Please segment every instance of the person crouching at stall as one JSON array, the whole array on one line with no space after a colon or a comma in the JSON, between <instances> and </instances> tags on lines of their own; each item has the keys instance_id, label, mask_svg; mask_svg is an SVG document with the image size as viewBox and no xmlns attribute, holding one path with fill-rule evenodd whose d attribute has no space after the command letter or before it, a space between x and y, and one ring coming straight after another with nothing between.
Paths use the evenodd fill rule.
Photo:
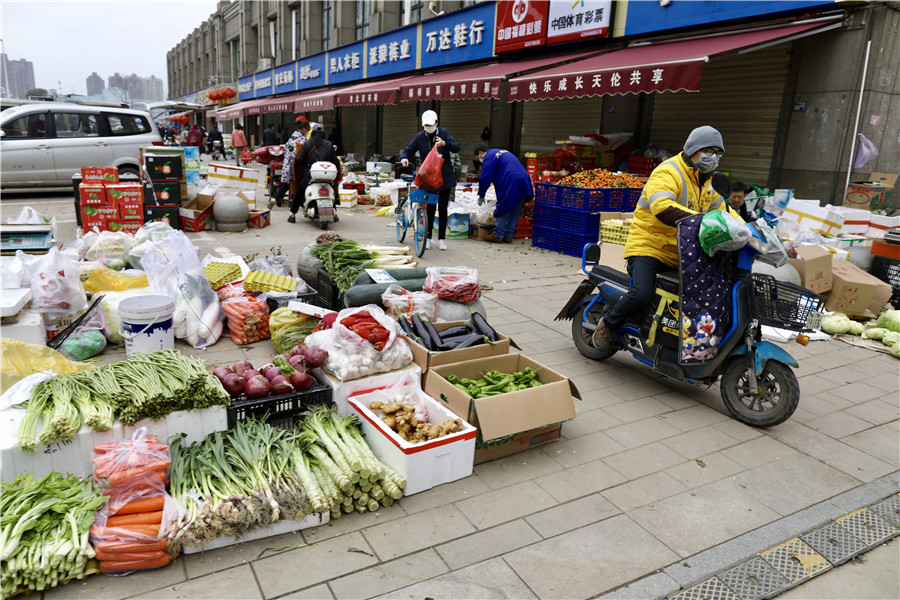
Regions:
<instances>
[{"instance_id":1,"label":"person crouching at stall","mask_svg":"<svg viewBox=\"0 0 900 600\"><path fill-rule=\"evenodd\" d=\"M534 190L530 175L517 157L510 151L499 149L489 149L484 145L477 145L474 150L474 154L482 163L479 179L478 205L484 205L484 195L493 183L497 198L497 206L494 212L496 223L494 231L486 236L485 240L492 243L512 243L517 223L523 206L534 197Z\"/></svg>"}]
</instances>

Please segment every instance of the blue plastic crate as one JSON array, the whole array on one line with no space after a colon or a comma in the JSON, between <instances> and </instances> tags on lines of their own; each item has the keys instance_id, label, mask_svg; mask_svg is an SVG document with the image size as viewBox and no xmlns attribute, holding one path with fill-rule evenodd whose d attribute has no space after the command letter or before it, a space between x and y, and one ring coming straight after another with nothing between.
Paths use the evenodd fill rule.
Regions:
<instances>
[{"instance_id":1,"label":"blue plastic crate","mask_svg":"<svg viewBox=\"0 0 900 600\"><path fill-rule=\"evenodd\" d=\"M557 206L549 205L543 205L535 203L533 210L533 215L534 221L533 226L554 229L558 229L559 217L559 209Z\"/></svg>"},{"instance_id":2,"label":"blue plastic crate","mask_svg":"<svg viewBox=\"0 0 900 600\"><path fill-rule=\"evenodd\" d=\"M542 182L534 182L535 194L535 204L554 205L554 206L558 204L558 197L560 186L552 183Z\"/></svg>"},{"instance_id":3,"label":"blue plastic crate","mask_svg":"<svg viewBox=\"0 0 900 600\"><path fill-rule=\"evenodd\" d=\"M536 247L547 249L547 250L558 251L557 242L558 232L554 229L543 227L534 226L532 230L532 245Z\"/></svg>"},{"instance_id":4,"label":"blue plastic crate","mask_svg":"<svg viewBox=\"0 0 900 600\"><path fill-rule=\"evenodd\" d=\"M565 236L573 235L580 236L592 235L599 239L600 221L600 214L595 214L591 212L572 209L559 208L558 231Z\"/></svg>"},{"instance_id":5,"label":"blue plastic crate","mask_svg":"<svg viewBox=\"0 0 900 600\"><path fill-rule=\"evenodd\" d=\"M626 193L625 206L623 210L625 212L633 212L637 206L637 204L642 194L642 188L626 188Z\"/></svg>"},{"instance_id":6,"label":"blue plastic crate","mask_svg":"<svg viewBox=\"0 0 900 600\"><path fill-rule=\"evenodd\" d=\"M560 235L558 241L558 251L570 256L581 257L583 253L583 249L586 244L594 243L598 243L598 235L567 235Z\"/></svg>"},{"instance_id":7,"label":"blue plastic crate","mask_svg":"<svg viewBox=\"0 0 900 600\"><path fill-rule=\"evenodd\" d=\"M604 210L609 211L621 212L625 210L627 194L627 188L610 188L605 191L607 191L607 198Z\"/></svg>"},{"instance_id":8,"label":"blue plastic crate","mask_svg":"<svg viewBox=\"0 0 900 600\"><path fill-rule=\"evenodd\" d=\"M589 189L567 186L560 186L558 203L560 207L574 209L600 211L609 210L607 207L609 189L603 188Z\"/></svg>"}]
</instances>

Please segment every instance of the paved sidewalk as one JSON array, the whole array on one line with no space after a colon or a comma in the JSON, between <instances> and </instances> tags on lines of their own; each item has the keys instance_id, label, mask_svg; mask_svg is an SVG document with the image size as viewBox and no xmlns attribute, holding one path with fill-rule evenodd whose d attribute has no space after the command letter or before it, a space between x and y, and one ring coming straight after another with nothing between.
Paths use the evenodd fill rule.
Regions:
<instances>
[{"instance_id":1,"label":"paved sidewalk","mask_svg":"<svg viewBox=\"0 0 900 600\"><path fill-rule=\"evenodd\" d=\"M582 358L570 338L571 323L552 320L579 281L580 260L532 248L528 241L496 246L467 240L449 240L449 251L427 250L421 265L467 265L479 268L481 281L493 287L482 296L491 323L521 346L522 352L572 378L583 395L576 419L564 425L560 442L476 466L473 476L405 498L378 513L352 514L321 527L181 558L168 568L119 578L95 576L43 593L44 599L85 598L532 598L657 597L676 593L812 529L898 494L900 459L900 360L836 341L784 345L799 362L800 406L789 422L769 429L749 428L728 417L715 385L708 389L662 379L623 352L602 364ZM190 234L202 255L223 247L242 255L280 244L292 259L321 231L308 222L288 225L285 208L273 210L272 227L247 232ZM394 244L393 221L373 218L367 208L344 210L334 230L358 242ZM202 355L213 365L247 358L255 362L271 356L268 342L241 349L224 339ZM62 219L71 219L71 198L58 196L53 204ZM884 567L900 573L895 541L893 555ZM900 598L900 586L893 586L882 597ZM260 552L305 543L292 550Z\"/></svg>"}]
</instances>

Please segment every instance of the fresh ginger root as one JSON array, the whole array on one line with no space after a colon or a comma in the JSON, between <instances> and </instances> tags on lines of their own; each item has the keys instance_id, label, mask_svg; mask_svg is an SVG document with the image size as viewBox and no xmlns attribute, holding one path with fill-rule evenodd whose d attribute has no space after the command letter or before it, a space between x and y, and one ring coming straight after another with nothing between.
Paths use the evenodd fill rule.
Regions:
<instances>
[{"instance_id":1,"label":"fresh ginger root","mask_svg":"<svg viewBox=\"0 0 900 600\"><path fill-rule=\"evenodd\" d=\"M369 403L370 410L380 410L383 414L382 419L384 423L408 442L417 443L434 439L462 430L462 419L449 419L441 424L417 422L414 416L415 408L410 404L396 400L390 403L386 403L376 400Z\"/></svg>"}]
</instances>

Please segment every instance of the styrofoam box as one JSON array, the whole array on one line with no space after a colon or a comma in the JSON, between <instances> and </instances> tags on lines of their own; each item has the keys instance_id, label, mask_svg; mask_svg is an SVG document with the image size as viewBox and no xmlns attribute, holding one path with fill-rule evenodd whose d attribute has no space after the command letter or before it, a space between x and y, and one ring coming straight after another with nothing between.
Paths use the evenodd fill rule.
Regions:
<instances>
[{"instance_id":1,"label":"styrofoam box","mask_svg":"<svg viewBox=\"0 0 900 600\"><path fill-rule=\"evenodd\" d=\"M843 215L835 211L818 205L818 201L809 201L792 199L786 207L782 216L786 220L796 222L820 233L834 236L840 233L845 219Z\"/></svg>"},{"instance_id":2,"label":"styrofoam box","mask_svg":"<svg viewBox=\"0 0 900 600\"><path fill-rule=\"evenodd\" d=\"M900 227L900 216L893 216L891 217L871 214L869 226L866 233L866 237L873 238L882 238L890 228Z\"/></svg>"},{"instance_id":3,"label":"styrofoam box","mask_svg":"<svg viewBox=\"0 0 900 600\"><path fill-rule=\"evenodd\" d=\"M341 189L340 192L340 208L349 208L357 205L358 199L358 190L345 190Z\"/></svg>"},{"instance_id":4,"label":"styrofoam box","mask_svg":"<svg viewBox=\"0 0 900 600\"><path fill-rule=\"evenodd\" d=\"M358 416L367 443L377 458L386 465L401 474L408 481L403 494L407 496L430 489L438 485L467 477L473 473L475 444L477 429L463 420L462 431L417 444L406 441L388 427L379 416L367 407L372 400L390 401L383 393L376 392L351 394L348 403L353 414ZM440 424L449 419L459 418L452 412L430 397L423 395L428 413L428 422Z\"/></svg>"},{"instance_id":5,"label":"styrofoam box","mask_svg":"<svg viewBox=\"0 0 900 600\"><path fill-rule=\"evenodd\" d=\"M840 231L841 234L855 235L861 235L865 234L868 228L871 215L870 211L862 209L852 208L840 206L841 207L833 207L829 205L825 207L831 209L843 215L845 220Z\"/></svg>"},{"instance_id":6,"label":"styrofoam box","mask_svg":"<svg viewBox=\"0 0 900 600\"><path fill-rule=\"evenodd\" d=\"M93 448L97 444L130 438L139 427L146 427L149 433L156 435L165 444L171 435L186 433L185 443L200 441L212 432L227 430L227 408L221 405L195 411L177 411L158 421L144 420L127 427L117 420L110 431L97 433L84 425L73 440L61 441L46 447L39 442L33 454L24 453L18 446L18 427L27 411L17 408L10 408L0 413L0 481L13 481L19 474L30 472L36 477L41 477L52 471L70 473L79 477L91 476L94 468L90 462ZM43 422L39 420L37 431L39 435Z\"/></svg>"},{"instance_id":7,"label":"styrofoam box","mask_svg":"<svg viewBox=\"0 0 900 600\"><path fill-rule=\"evenodd\" d=\"M394 384L400 376L409 372L417 384L421 387L421 371L418 365L412 363L405 368L342 382L332 375L320 368L315 370L314 374L317 380L331 387L333 392L332 397L340 415L344 417L349 416L351 412L347 400L350 395L357 392L366 392Z\"/></svg>"},{"instance_id":8,"label":"styrofoam box","mask_svg":"<svg viewBox=\"0 0 900 600\"><path fill-rule=\"evenodd\" d=\"M37 312L32 309L26 309L19 313L15 322L2 325L2 337L9 338L28 343L37 344L43 346L46 342L46 328L42 314Z\"/></svg>"},{"instance_id":9,"label":"styrofoam box","mask_svg":"<svg viewBox=\"0 0 900 600\"><path fill-rule=\"evenodd\" d=\"M271 525L255 528L238 537L234 536L228 536L217 538L201 546L185 545L181 551L185 554L193 554L225 547L237 544L293 532L326 524L330 521L330 513L314 513L299 521L292 519L285 519Z\"/></svg>"},{"instance_id":10,"label":"styrofoam box","mask_svg":"<svg viewBox=\"0 0 900 600\"><path fill-rule=\"evenodd\" d=\"M259 184L259 172L255 169L239 167L232 165L217 163L210 163L207 168L207 179L208 183L217 185L221 187L255 190Z\"/></svg>"}]
</instances>

